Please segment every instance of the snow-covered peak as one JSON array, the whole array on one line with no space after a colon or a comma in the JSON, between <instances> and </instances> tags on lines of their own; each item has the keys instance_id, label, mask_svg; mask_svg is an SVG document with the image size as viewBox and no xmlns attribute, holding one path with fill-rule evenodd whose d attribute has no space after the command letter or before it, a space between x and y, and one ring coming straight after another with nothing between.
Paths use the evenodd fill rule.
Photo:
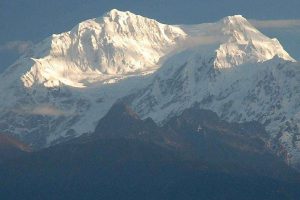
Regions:
<instances>
[{"instance_id":1,"label":"snow-covered peak","mask_svg":"<svg viewBox=\"0 0 300 200\"><path fill-rule=\"evenodd\" d=\"M220 20L220 22L221 22L228 25L230 24L233 25L249 25L249 23L246 18L245 18L241 15L234 15L232 16L227 16Z\"/></svg>"},{"instance_id":2,"label":"snow-covered peak","mask_svg":"<svg viewBox=\"0 0 300 200\"><path fill-rule=\"evenodd\" d=\"M121 39L117 37L120 36L124 39L124 38L133 37L141 43L148 42L146 41L140 41L143 40L149 40L155 44L148 44L155 49L158 41L163 42L160 46L168 43L175 44L178 39L182 38L186 35L180 28L173 26L160 23L158 21L134 14L128 11L124 12L113 9L102 17L95 19L100 21L103 20L104 25L104 29L106 33L111 34L111 37Z\"/></svg>"},{"instance_id":3,"label":"snow-covered peak","mask_svg":"<svg viewBox=\"0 0 300 200\"><path fill-rule=\"evenodd\" d=\"M285 60L294 62L295 61L283 48L277 39L272 39L266 36L258 30L246 19L240 15L235 15L233 16L229 16L222 19L215 23L202 24L196 25L183 25L179 26L189 35L187 41L190 40L189 44L198 51L199 56L203 57L207 57L207 59L214 58L214 68L229 68L238 66L243 64L264 62L271 59L276 56Z\"/></svg>"},{"instance_id":4,"label":"snow-covered peak","mask_svg":"<svg viewBox=\"0 0 300 200\"><path fill-rule=\"evenodd\" d=\"M227 16L222 19L224 21L231 21L233 23L240 22L244 22L248 20L241 15L237 14L238 15Z\"/></svg>"},{"instance_id":5,"label":"snow-covered peak","mask_svg":"<svg viewBox=\"0 0 300 200\"><path fill-rule=\"evenodd\" d=\"M135 14L130 12L131 11L122 11L115 9L113 9L109 11L102 16L103 17L97 18L100 19L102 18L106 19L111 22L114 21L112 22L116 22L118 23L128 19L129 17L129 19L140 18L146 18L142 16L140 16Z\"/></svg>"},{"instance_id":6,"label":"snow-covered peak","mask_svg":"<svg viewBox=\"0 0 300 200\"><path fill-rule=\"evenodd\" d=\"M214 65L218 68L227 68L247 63L252 63L263 62L271 59L276 56L285 60L294 62L295 61L283 48L277 39L273 39L269 38L259 31L253 26L243 17L240 15L236 15L230 16L224 18L217 23L220 28L220 33L224 36L222 41L219 47L216 51L216 59Z\"/></svg>"},{"instance_id":7,"label":"snow-covered peak","mask_svg":"<svg viewBox=\"0 0 300 200\"><path fill-rule=\"evenodd\" d=\"M117 16L121 16L126 14L130 14L128 13L132 14L132 13L128 11L126 12L121 11L116 9L111 9L113 10L108 11L104 16L112 17L113 19L117 17Z\"/></svg>"},{"instance_id":8,"label":"snow-covered peak","mask_svg":"<svg viewBox=\"0 0 300 200\"><path fill-rule=\"evenodd\" d=\"M184 39L186 35L179 27L162 24L152 19L150 19L128 12L119 11L114 9L101 17L84 21L80 23L68 32L53 35L37 45L32 56L33 65L27 67L27 70L21 78L22 81L26 87L31 87L36 84L41 84L47 87L55 87L61 84L68 85L74 87L84 87L90 83L106 81L110 76L126 76L130 74L138 74L152 71L158 67L160 59L173 49L179 41Z\"/></svg>"},{"instance_id":9,"label":"snow-covered peak","mask_svg":"<svg viewBox=\"0 0 300 200\"><path fill-rule=\"evenodd\" d=\"M241 43L250 41L253 39L267 39L261 33L246 20L243 16L239 15L235 15L233 16L229 16L222 19L218 22L220 24L221 28L221 33L229 37L229 39L233 42L239 42Z\"/></svg>"}]
</instances>

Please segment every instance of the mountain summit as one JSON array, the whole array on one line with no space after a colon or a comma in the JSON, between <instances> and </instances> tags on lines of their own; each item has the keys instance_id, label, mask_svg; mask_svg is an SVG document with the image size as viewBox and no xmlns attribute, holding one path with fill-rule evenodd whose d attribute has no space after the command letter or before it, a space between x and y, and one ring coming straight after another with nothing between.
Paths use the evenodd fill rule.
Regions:
<instances>
[{"instance_id":1,"label":"mountain summit","mask_svg":"<svg viewBox=\"0 0 300 200\"><path fill-rule=\"evenodd\" d=\"M246 62L261 62L272 59L275 55L282 59L291 61L295 61L283 48L277 39L271 39L267 37L260 32L254 27L244 18L240 15L236 15L234 16L226 17L219 22L221 26L221 30L220 32L224 34L226 42L220 45L220 47L217 51L217 57L215 65L219 67L229 67L233 65L239 65Z\"/></svg>"},{"instance_id":2,"label":"mountain summit","mask_svg":"<svg viewBox=\"0 0 300 200\"><path fill-rule=\"evenodd\" d=\"M190 38L196 45L198 40L200 41L198 47L203 46L202 42L206 44L204 51L200 54L210 53L210 56L214 56L214 64L216 68L228 68L247 63L252 63L263 62L271 59L276 56L285 60L291 61L295 61L283 48L277 39L270 39L259 31L248 22L245 18L240 15L236 15L234 16L228 16L215 23L187 26L182 26L187 33L192 33ZM207 46L212 46L209 51L207 51ZM207 43L204 42L208 39Z\"/></svg>"},{"instance_id":3,"label":"mountain summit","mask_svg":"<svg viewBox=\"0 0 300 200\"><path fill-rule=\"evenodd\" d=\"M55 34L38 44L30 57L32 62L21 79L25 87L30 87L41 84L45 87L56 87L61 84L76 87L85 87L89 83L102 81L110 76L119 76L149 71L156 69L160 58L166 54L176 45L177 41L184 39L185 34L180 28L162 24L152 19L150 19L127 12L122 12L114 9L107 13L101 17L84 21L75 26L71 31L59 34Z\"/></svg>"}]
</instances>

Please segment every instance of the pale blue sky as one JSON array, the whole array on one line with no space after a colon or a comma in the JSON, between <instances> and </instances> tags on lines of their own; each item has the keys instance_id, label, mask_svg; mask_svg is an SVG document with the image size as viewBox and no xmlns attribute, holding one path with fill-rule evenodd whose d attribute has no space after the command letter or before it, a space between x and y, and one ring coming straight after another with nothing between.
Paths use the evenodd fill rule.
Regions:
<instances>
[{"instance_id":1,"label":"pale blue sky","mask_svg":"<svg viewBox=\"0 0 300 200\"><path fill-rule=\"evenodd\" d=\"M105 12L114 8L121 10L126 10L149 17L168 24L190 24L216 21L225 16L237 14L241 14L248 19L265 20L273 20L261 25L260 29L270 37L276 37L280 40L287 51L296 59L300 60L300 25L296 23L291 23L287 19L300 20L300 0L197 0L121 0L20 0L0 0L0 70L6 67L13 62L26 46L30 46L32 42L37 42L53 33L59 33L68 30L79 22L86 19L100 16Z\"/></svg>"}]
</instances>

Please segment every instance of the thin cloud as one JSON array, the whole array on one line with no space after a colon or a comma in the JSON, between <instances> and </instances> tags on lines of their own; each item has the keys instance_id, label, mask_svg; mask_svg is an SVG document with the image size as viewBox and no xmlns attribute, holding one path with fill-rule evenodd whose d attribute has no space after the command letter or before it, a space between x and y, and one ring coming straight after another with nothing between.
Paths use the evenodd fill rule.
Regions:
<instances>
[{"instance_id":1,"label":"thin cloud","mask_svg":"<svg viewBox=\"0 0 300 200\"><path fill-rule=\"evenodd\" d=\"M250 21L255 27L264 29L267 28L273 28L277 29L282 28L296 28L294 27L300 28L300 19L291 19L289 20L250 20Z\"/></svg>"},{"instance_id":2,"label":"thin cloud","mask_svg":"<svg viewBox=\"0 0 300 200\"><path fill-rule=\"evenodd\" d=\"M71 112L67 112L57 108L52 105L46 104L42 104L44 105L39 105L35 107L29 107L31 106L25 107L23 107L18 109L12 110L15 112L20 114L35 115L51 116L55 117L60 116L67 116L71 115Z\"/></svg>"},{"instance_id":3,"label":"thin cloud","mask_svg":"<svg viewBox=\"0 0 300 200\"><path fill-rule=\"evenodd\" d=\"M31 49L32 49L33 45L34 44L30 41L10 41L2 45L0 45L0 51L12 51L17 53L22 54L26 52Z\"/></svg>"},{"instance_id":4,"label":"thin cloud","mask_svg":"<svg viewBox=\"0 0 300 200\"><path fill-rule=\"evenodd\" d=\"M194 36L189 38L185 40L181 43L180 44L183 48L187 48L195 46L204 45L209 45L214 44L218 42L219 42L220 38L218 38L214 36L209 36L206 35L202 36Z\"/></svg>"},{"instance_id":5,"label":"thin cloud","mask_svg":"<svg viewBox=\"0 0 300 200\"><path fill-rule=\"evenodd\" d=\"M205 35L193 35L195 36L188 37L185 39L181 41L179 41L177 45L171 53L172 55L190 48L199 47L206 47L210 45L216 44L220 42L221 38L215 36Z\"/></svg>"},{"instance_id":6,"label":"thin cloud","mask_svg":"<svg viewBox=\"0 0 300 200\"><path fill-rule=\"evenodd\" d=\"M59 109L50 105L41 105L43 106L39 106L34 108L33 109L30 114L37 115L55 116L62 116L66 114L66 113Z\"/></svg>"}]
</instances>

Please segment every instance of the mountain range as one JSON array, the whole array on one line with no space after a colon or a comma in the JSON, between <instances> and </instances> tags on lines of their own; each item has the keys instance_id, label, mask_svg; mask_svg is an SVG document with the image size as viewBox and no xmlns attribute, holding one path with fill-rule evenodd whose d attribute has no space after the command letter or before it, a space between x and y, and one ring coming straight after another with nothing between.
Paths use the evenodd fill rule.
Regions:
<instances>
[{"instance_id":1,"label":"mountain range","mask_svg":"<svg viewBox=\"0 0 300 200\"><path fill-rule=\"evenodd\" d=\"M169 122L193 108L215 113L216 117L231 123L241 124L246 123L262 127L265 133L262 140L266 151L281 158L290 166L299 169L300 159L299 127L300 121L298 98L300 94L299 83L300 76L299 71L300 64L285 51L278 40L269 38L261 33L243 17L239 15L226 17L214 23L191 25L166 25L154 20L128 12L119 11L114 9L100 17L84 21L67 32L50 36L37 44L0 75L0 132L17 138L37 150L67 143L87 135L91 135L101 128L102 134L98 137L115 138L113 133L120 134L115 129L122 123L126 123L129 130L131 122L123 122L113 118L106 122L107 127L98 124L109 116L109 110L115 102L122 102L132 109L131 113L137 121L147 119L150 127L145 137L149 137L160 145L166 143L161 127L166 127ZM252 125L241 128L254 135L240 139L250 143L237 145L251 149L252 140L258 130L252 130ZM133 130L127 132L129 139L135 130L136 124Z\"/></svg>"}]
</instances>

